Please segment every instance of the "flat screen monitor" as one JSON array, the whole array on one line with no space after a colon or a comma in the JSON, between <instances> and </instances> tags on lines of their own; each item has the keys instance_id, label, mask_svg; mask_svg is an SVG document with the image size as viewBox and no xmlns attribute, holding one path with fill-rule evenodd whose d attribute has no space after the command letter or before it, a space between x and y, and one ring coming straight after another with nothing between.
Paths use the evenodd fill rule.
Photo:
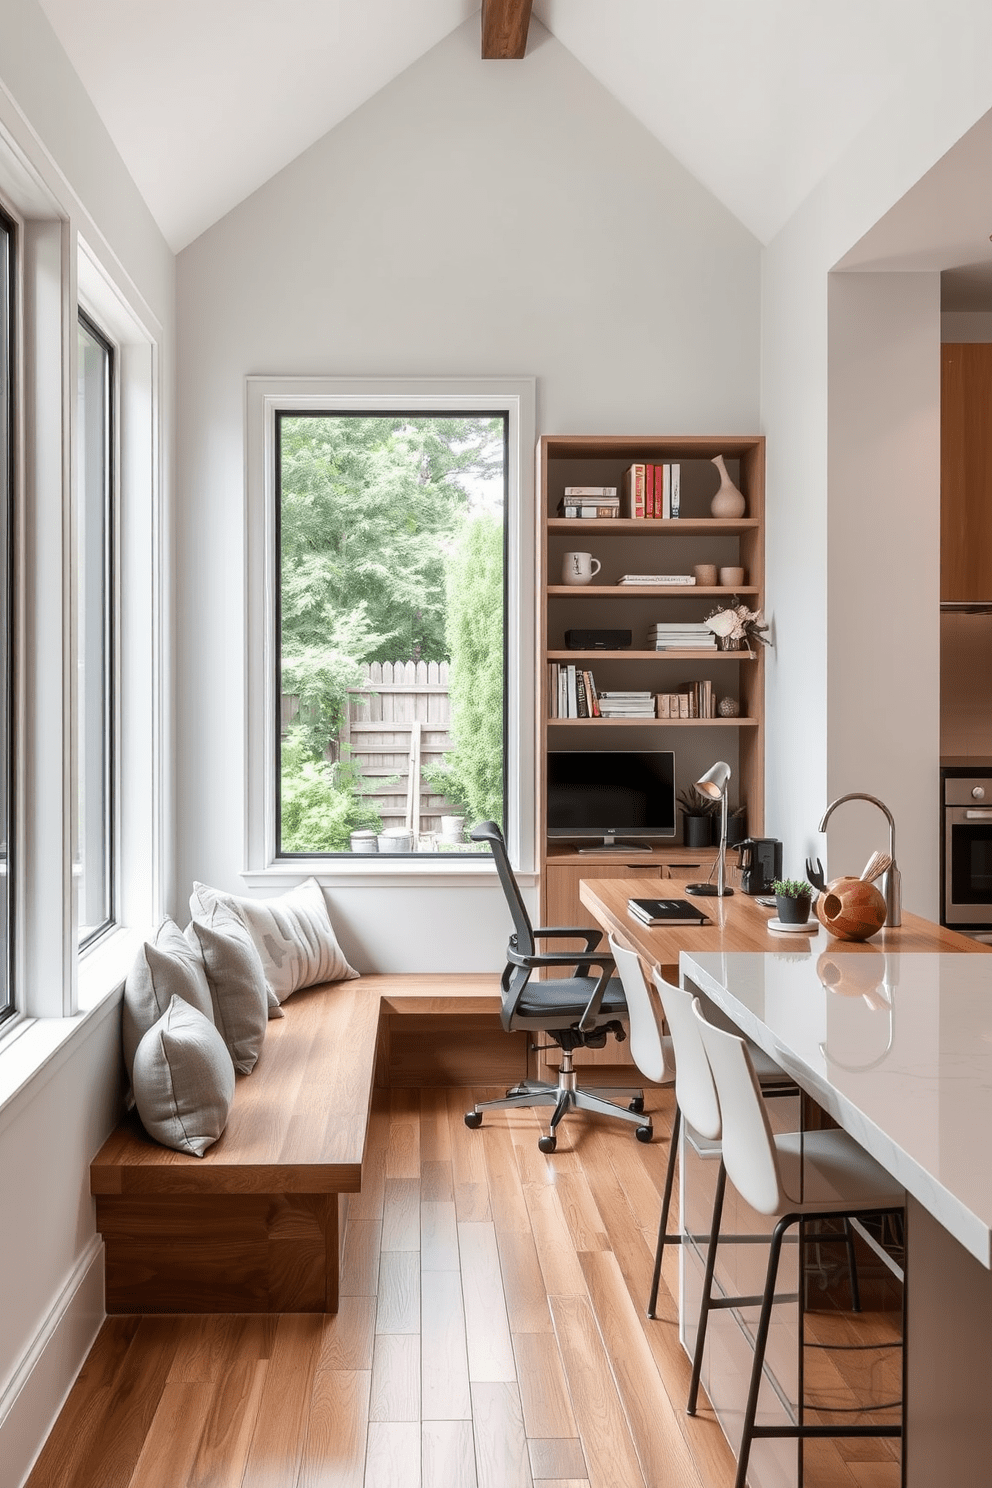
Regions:
<instances>
[{"instance_id":1,"label":"flat screen monitor","mask_svg":"<svg viewBox=\"0 0 992 1488\"><path fill-rule=\"evenodd\" d=\"M550 839L582 841L599 838L599 845L623 847L632 842L674 837L676 831L675 758L673 751L549 751L547 758L547 828Z\"/></svg>"}]
</instances>

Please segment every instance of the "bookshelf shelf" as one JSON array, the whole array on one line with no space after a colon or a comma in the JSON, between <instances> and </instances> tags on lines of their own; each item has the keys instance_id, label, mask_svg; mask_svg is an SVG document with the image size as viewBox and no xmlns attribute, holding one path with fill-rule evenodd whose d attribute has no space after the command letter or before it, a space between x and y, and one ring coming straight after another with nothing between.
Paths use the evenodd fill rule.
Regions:
<instances>
[{"instance_id":1,"label":"bookshelf shelf","mask_svg":"<svg viewBox=\"0 0 992 1488\"><path fill-rule=\"evenodd\" d=\"M759 724L758 718L737 716L728 718L699 719L615 718L571 718L563 719L547 718L548 729L600 729L604 727L635 727L643 729L671 729L756 728Z\"/></svg>"},{"instance_id":2,"label":"bookshelf shelf","mask_svg":"<svg viewBox=\"0 0 992 1488\"><path fill-rule=\"evenodd\" d=\"M718 586L674 585L655 586L639 585L558 585L547 585L548 597L569 597L574 598L578 595L599 598L639 598L664 599L721 598L728 601L735 595L740 597L758 595L759 589L754 585L743 585L734 589Z\"/></svg>"},{"instance_id":3,"label":"bookshelf shelf","mask_svg":"<svg viewBox=\"0 0 992 1488\"><path fill-rule=\"evenodd\" d=\"M580 661L590 663L604 661L681 661L688 660L709 662L724 661L754 661L758 659L757 653L750 651L725 651L710 649L670 649L663 650L576 650L572 649L550 650L546 653L546 660L573 663Z\"/></svg>"},{"instance_id":4,"label":"bookshelf shelf","mask_svg":"<svg viewBox=\"0 0 992 1488\"><path fill-rule=\"evenodd\" d=\"M549 518L546 529L552 534L587 534L597 540L602 536L629 536L633 534L640 536L730 536L759 531L762 523L756 518L726 519L698 518L661 519L657 518L634 519L622 518L588 519L574 518Z\"/></svg>"}]
</instances>

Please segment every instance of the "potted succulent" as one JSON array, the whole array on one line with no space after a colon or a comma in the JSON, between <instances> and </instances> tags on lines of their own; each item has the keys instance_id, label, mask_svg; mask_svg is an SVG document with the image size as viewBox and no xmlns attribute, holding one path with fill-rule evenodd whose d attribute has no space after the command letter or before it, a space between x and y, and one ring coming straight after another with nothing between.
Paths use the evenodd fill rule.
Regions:
<instances>
[{"instance_id":1,"label":"potted succulent","mask_svg":"<svg viewBox=\"0 0 992 1488\"><path fill-rule=\"evenodd\" d=\"M777 880L772 884L776 900L778 918L784 924L806 924L809 918L813 891L811 885L806 880Z\"/></svg>"}]
</instances>

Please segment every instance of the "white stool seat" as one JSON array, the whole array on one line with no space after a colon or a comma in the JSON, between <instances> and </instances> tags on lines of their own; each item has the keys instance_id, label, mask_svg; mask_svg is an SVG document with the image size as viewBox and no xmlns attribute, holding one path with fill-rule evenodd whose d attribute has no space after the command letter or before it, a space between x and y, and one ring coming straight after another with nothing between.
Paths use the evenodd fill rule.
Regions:
<instances>
[{"instance_id":1,"label":"white stool seat","mask_svg":"<svg viewBox=\"0 0 992 1488\"><path fill-rule=\"evenodd\" d=\"M784 1212L802 1214L808 1211L825 1212L898 1208L905 1203L905 1190L846 1132L839 1130L782 1133L773 1137L786 1203Z\"/></svg>"}]
</instances>

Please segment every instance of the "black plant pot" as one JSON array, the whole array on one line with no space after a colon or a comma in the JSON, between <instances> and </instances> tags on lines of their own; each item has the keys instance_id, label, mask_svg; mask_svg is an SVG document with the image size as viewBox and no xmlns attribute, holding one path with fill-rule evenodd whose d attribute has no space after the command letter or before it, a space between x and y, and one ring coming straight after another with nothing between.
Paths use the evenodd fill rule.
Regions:
<instances>
[{"instance_id":1,"label":"black plant pot","mask_svg":"<svg viewBox=\"0 0 992 1488\"><path fill-rule=\"evenodd\" d=\"M684 814L684 846L696 848L710 846L713 842L713 817L706 815L696 815Z\"/></svg>"},{"instance_id":2,"label":"black plant pot","mask_svg":"<svg viewBox=\"0 0 992 1488\"><path fill-rule=\"evenodd\" d=\"M780 921L786 924L806 924L809 918L811 903L811 896L791 897L780 895L776 895L777 914Z\"/></svg>"},{"instance_id":3,"label":"black plant pot","mask_svg":"<svg viewBox=\"0 0 992 1488\"><path fill-rule=\"evenodd\" d=\"M744 840L747 836L747 828L746 815L729 816L727 826L727 846L735 846Z\"/></svg>"}]
</instances>

